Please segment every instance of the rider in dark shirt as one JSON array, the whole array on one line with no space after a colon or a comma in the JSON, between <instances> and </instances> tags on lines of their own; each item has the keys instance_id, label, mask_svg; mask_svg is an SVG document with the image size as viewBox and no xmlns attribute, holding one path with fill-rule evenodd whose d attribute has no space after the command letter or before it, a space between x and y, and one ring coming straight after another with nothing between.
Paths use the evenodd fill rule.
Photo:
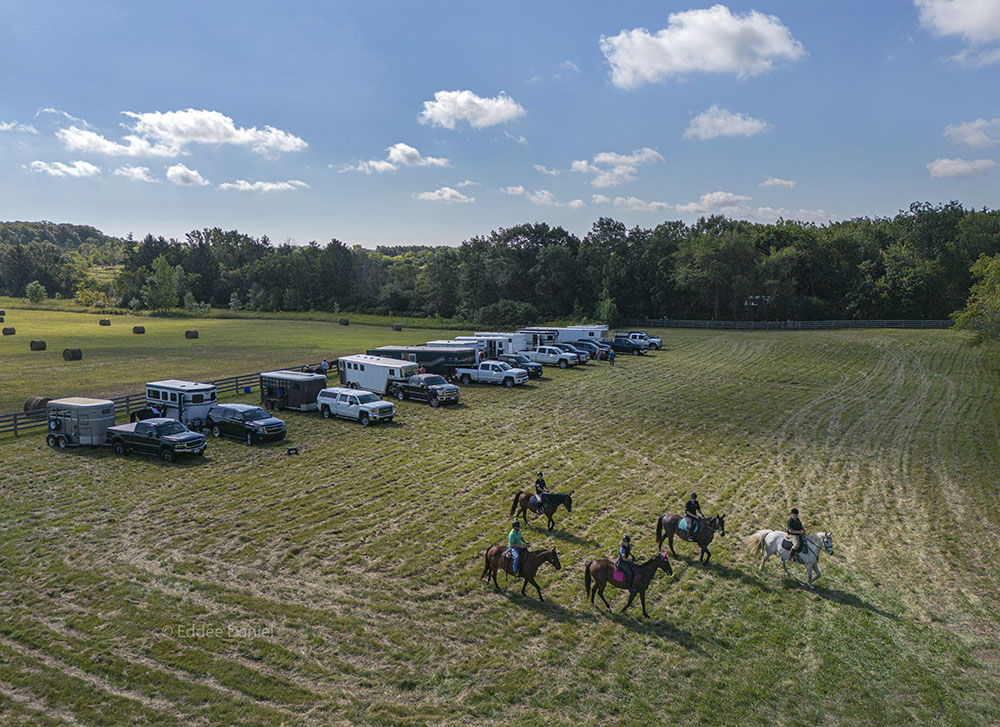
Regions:
<instances>
[{"instance_id":1,"label":"rider in dark shirt","mask_svg":"<svg viewBox=\"0 0 1000 727\"><path fill-rule=\"evenodd\" d=\"M635 564L635 560L631 550L630 536L624 535L619 548L619 557L616 564L618 568L624 572L630 590L635 593L635 580L637 572Z\"/></svg>"},{"instance_id":2,"label":"rider in dark shirt","mask_svg":"<svg viewBox=\"0 0 1000 727\"><path fill-rule=\"evenodd\" d=\"M543 511L548 507L548 495L550 491L547 487L541 471L538 471L535 483L536 494L539 500L539 508Z\"/></svg>"},{"instance_id":3,"label":"rider in dark shirt","mask_svg":"<svg viewBox=\"0 0 1000 727\"><path fill-rule=\"evenodd\" d=\"M786 531L793 542L793 546L790 555L793 556L802 550L805 535L803 526L799 518L799 514L797 508L792 508L790 514L786 527Z\"/></svg>"},{"instance_id":4,"label":"rider in dark shirt","mask_svg":"<svg viewBox=\"0 0 1000 727\"><path fill-rule=\"evenodd\" d=\"M695 530L695 525L699 516L704 517L697 499L697 494L692 492L690 497L685 506L685 515L687 519L688 529L687 528L688 535L693 537Z\"/></svg>"}]
</instances>

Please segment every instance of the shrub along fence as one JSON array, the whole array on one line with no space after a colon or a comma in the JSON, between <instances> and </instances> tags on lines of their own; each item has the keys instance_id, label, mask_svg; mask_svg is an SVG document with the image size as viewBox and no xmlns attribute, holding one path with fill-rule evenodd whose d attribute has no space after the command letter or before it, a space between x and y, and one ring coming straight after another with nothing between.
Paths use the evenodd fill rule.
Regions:
<instances>
[{"instance_id":1,"label":"shrub along fence","mask_svg":"<svg viewBox=\"0 0 1000 727\"><path fill-rule=\"evenodd\" d=\"M47 410L43 408L37 410L0 415L0 434L13 433L17 437L21 431L47 426ZM253 389L259 384L259 373L249 373L205 382L215 385L219 394L239 392L246 388ZM127 414L146 407L145 392L128 394L113 398L116 414ZM300 371L317 367L319 363L284 367L283 370L296 370Z\"/></svg>"},{"instance_id":2,"label":"shrub along fence","mask_svg":"<svg viewBox=\"0 0 1000 727\"><path fill-rule=\"evenodd\" d=\"M627 321L626 325L668 328L722 329L733 330L808 330L896 328L903 329L946 329L953 327L953 320L837 320L815 321L727 321L705 320L655 319Z\"/></svg>"}]
</instances>

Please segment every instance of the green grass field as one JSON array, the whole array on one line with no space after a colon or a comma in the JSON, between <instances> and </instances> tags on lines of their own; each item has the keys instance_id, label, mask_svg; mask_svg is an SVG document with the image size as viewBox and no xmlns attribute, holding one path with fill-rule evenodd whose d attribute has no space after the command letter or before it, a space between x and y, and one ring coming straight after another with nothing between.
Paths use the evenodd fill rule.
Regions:
<instances>
[{"instance_id":1,"label":"green grass field","mask_svg":"<svg viewBox=\"0 0 1000 727\"><path fill-rule=\"evenodd\" d=\"M0 484L4 492L0 557L0 723L32 725L244 725L918 724L979 725L1000 723L1000 666L997 544L998 375L993 360L951 331L722 332L666 330L664 352L566 371L553 370L520 390L468 386L459 408L436 410L414 402L399 403L396 425L374 429L289 411L290 440L303 454L286 457L283 444L251 449L236 441L211 441L205 460L169 466L135 455L120 459L105 451L50 452L38 434L0 440ZM28 359L26 334L15 347L0 339L3 401L16 403L61 381L59 393L109 393L147 378L246 371L413 337L384 329L299 322L163 320L140 343L121 335L82 361L90 370ZM649 620L637 610L610 617L584 600L583 563L610 554L627 531L642 559L655 553L655 517L678 509L695 488L707 512L727 514L727 536L713 544L712 566L698 565L695 545L678 543L673 578L656 577L648 595ZM555 532L529 523L525 536L536 548L557 546L564 569L539 571L546 602L520 595L513 579L499 595L479 580L484 549L506 536L511 498L540 468L554 489L573 492L574 512L558 511ZM781 527L791 504L801 508L808 531L832 530L836 555L823 557L815 594L782 577L778 562L759 573L740 540L760 527ZM75 321L40 311L33 325L70 340ZM80 335L100 336L93 316L79 316ZM187 327L200 328L202 339L184 342ZM621 608L626 595L614 590L611 605Z\"/></svg>"}]
</instances>

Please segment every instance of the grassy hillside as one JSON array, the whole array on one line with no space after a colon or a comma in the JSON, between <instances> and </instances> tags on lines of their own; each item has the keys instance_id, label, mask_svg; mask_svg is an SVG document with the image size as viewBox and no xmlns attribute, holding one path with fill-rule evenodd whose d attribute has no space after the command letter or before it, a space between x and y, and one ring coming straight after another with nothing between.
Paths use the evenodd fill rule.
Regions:
<instances>
[{"instance_id":1,"label":"grassy hillside","mask_svg":"<svg viewBox=\"0 0 1000 727\"><path fill-rule=\"evenodd\" d=\"M439 411L411 401L400 405L397 425L376 429L289 412L290 440L303 454L289 458L281 445L250 449L235 441L212 442L204 461L165 466L138 456L119 459L105 451L48 452L38 435L0 441L4 506L0 551L0 715L13 724L522 724L986 724L1000 721L997 583L997 373L954 332L862 331L795 333L662 331L667 350L642 358L620 357L617 365L557 371L519 390L465 386L461 407ZM692 488L710 513L725 511L729 533L713 545L712 566L699 566L694 545L680 543L672 579L658 577L648 594L651 617L606 615L583 600L583 563L611 552L626 531L642 557L653 555L655 517L679 509ZM546 602L520 596L513 580L500 595L479 581L484 548L506 535L511 497L539 468L559 491L573 491L574 511L559 510L553 534L529 523L525 537L536 547L557 547L564 569L539 572ZM391 331L253 322L217 329L199 321L203 340L176 343L192 370L245 365L264 348L286 345L283 362L368 334L373 345L392 337ZM784 579L776 562L760 575L739 540L760 527L779 527L791 504L801 508L808 530L833 530L836 555L823 557L815 595ZM36 392L44 380L4 350L0 365L8 400ZM94 387L140 375L131 354L128 339L109 351ZM225 335L229 344L190 355L185 343L212 346ZM24 376L32 389L17 391L7 380Z\"/></svg>"}]
</instances>

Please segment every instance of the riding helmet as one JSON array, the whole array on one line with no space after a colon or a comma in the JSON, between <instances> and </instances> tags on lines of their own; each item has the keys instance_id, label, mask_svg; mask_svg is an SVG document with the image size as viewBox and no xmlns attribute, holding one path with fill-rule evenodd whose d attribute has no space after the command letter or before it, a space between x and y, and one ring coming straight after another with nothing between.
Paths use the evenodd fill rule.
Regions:
<instances>
[{"instance_id":1,"label":"riding helmet","mask_svg":"<svg viewBox=\"0 0 1000 727\"><path fill-rule=\"evenodd\" d=\"M697 494L693 492L692 491L690 498L693 499L697 499Z\"/></svg>"},{"instance_id":2,"label":"riding helmet","mask_svg":"<svg viewBox=\"0 0 1000 727\"><path fill-rule=\"evenodd\" d=\"M796 507L791 509L791 514L798 515L799 513L799 512Z\"/></svg>"},{"instance_id":3,"label":"riding helmet","mask_svg":"<svg viewBox=\"0 0 1000 727\"><path fill-rule=\"evenodd\" d=\"M630 538L629 535L624 535L622 540L624 541L622 542L630 542Z\"/></svg>"},{"instance_id":4,"label":"riding helmet","mask_svg":"<svg viewBox=\"0 0 1000 727\"><path fill-rule=\"evenodd\" d=\"M543 475L542 471L538 471L540 472L537 472L537 476L541 477Z\"/></svg>"}]
</instances>

